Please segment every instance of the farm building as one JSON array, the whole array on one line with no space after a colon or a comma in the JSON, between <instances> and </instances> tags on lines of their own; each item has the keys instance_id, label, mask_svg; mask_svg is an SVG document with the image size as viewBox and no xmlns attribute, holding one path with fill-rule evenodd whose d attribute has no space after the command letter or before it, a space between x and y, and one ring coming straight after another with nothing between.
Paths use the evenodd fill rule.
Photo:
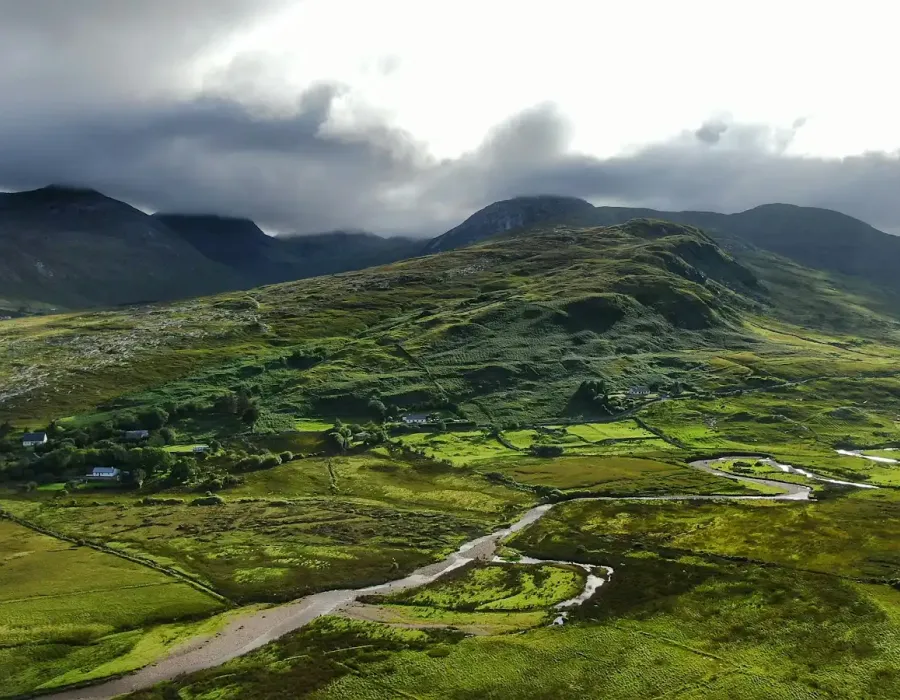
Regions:
<instances>
[{"instance_id":1,"label":"farm building","mask_svg":"<svg viewBox=\"0 0 900 700\"><path fill-rule=\"evenodd\" d=\"M121 477L121 472L118 468L110 467L94 467L91 472L86 478L101 480L119 480Z\"/></svg>"},{"instance_id":2,"label":"farm building","mask_svg":"<svg viewBox=\"0 0 900 700\"><path fill-rule=\"evenodd\" d=\"M629 388L628 393L629 396L645 396L651 393L649 388L644 386L634 386Z\"/></svg>"},{"instance_id":3,"label":"farm building","mask_svg":"<svg viewBox=\"0 0 900 700\"><path fill-rule=\"evenodd\" d=\"M42 445L47 443L48 439L46 432L36 432L32 433L25 433L22 438L22 443L23 447L32 447Z\"/></svg>"},{"instance_id":4,"label":"farm building","mask_svg":"<svg viewBox=\"0 0 900 700\"><path fill-rule=\"evenodd\" d=\"M205 453L209 451L209 446L205 444L195 445L191 450L195 453Z\"/></svg>"},{"instance_id":5,"label":"farm building","mask_svg":"<svg viewBox=\"0 0 900 700\"><path fill-rule=\"evenodd\" d=\"M130 440L134 441L138 440L147 439L150 434L148 430L129 430L124 432L124 436L126 440Z\"/></svg>"},{"instance_id":6,"label":"farm building","mask_svg":"<svg viewBox=\"0 0 900 700\"><path fill-rule=\"evenodd\" d=\"M429 414L421 413L410 413L412 414L407 414L402 417L402 421L407 424L423 424L429 422Z\"/></svg>"}]
</instances>

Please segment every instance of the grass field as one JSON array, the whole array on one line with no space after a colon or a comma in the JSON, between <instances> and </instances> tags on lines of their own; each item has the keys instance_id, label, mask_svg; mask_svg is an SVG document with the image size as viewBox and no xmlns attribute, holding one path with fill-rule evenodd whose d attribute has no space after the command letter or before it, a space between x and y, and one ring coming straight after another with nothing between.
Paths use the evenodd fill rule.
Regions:
<instances>
[{"instance_id":1,"label":"grass field","mask_svg":"<svg viewBox=\"0 0 900 700\"><path fill-rule=\"evenodd\" d=\"M222 668L177 683L182 698L269 698L289 686L294 697L349 700L389 697L478 697L502 699L565 697L640 699L649 697L782 699L831 697L891 699L900 685L900 593L885 586L866 586L829 577L753 566L716 565L631 558L600 598L596 611L586 611L582 621L559 628L542 628L514 635L462 637L433 630L405 630L378 624L324 618L304 630ZM134 695L142 700L166 698L163 687Z\"/></svg>"},{"instance_id":2,"label":"grass field","mask_svg":"<svg viewBox=\"0 0 900 700\"><path fill-rule=\"evenodd\" d=\"M716 477L679 464L634 457L564 457L549 459L522 456L517 459L490 465L520 483L546 486L577 493L617 496L691 493L696 494L751 494L757 492L754 487Z\"/></svg>"},{"instance_id":3,"label":"grass field","mask_svg":"<svg viewBox=\"0 0 900 700\"><path fill-rule=\"evenodd\" d=\"M424 450L429 457L447 460L456 465L470 466L489 461L515 456L516 452L504 446L495 438L479 432L463 433L454 432L442 433L423 433L404 434L400 439L403 444L413 449Z\"/></svg>"},{"instance_id":4,"label":"grass field","mask_svg":"<svg viewBox=\"0 0 900 700\"><path fill-rule=\"evenodd\" d=\"M177 580L156 571L89 548L76 546L32 531L6 520L0 520L0 679L0 693L11 695L37 687L65 684L84 675L80 669L90 670L108 660L116 660L118 669L132 668L162 648L177 626L170 626L166 633L154 631L155 626L177 620L207 616L223 609L218 601ZM116 658L129 654L138 646L142 647L131 660Z\"/></svg>"},{"instance_id":5,"label":"grass field","mask_svg":"<svg viewBox=\"0 0 900 700\"><path fill-rule=\"evenodd\" d=\"M324 588L359 586L384 581L443 556L465 540L505 524L534 502L533 495L498 485L472 472L426 461L404 462L373 455L301 460L247 474L241 485L229 490L221 506L191 506L192 494L183 494L170 505L142 505L140 493L114 493L99 501L97 495L74 493L66 503L40 493L3 500L5 508L44 526L71 536L86 536L121 551L149 556L161 564L173 565L200 578L228 597L242 602L284 600Z\"/></svg>"},{"instance_id":6,"label":"grass field","mask_svg":"<svg viewBox=\"0 0 900 700\"><path fill-rule=\"evenodd\" d=\"M511 545L541 558L567 559L587 553L607 561L645 550L656 550L687 554L706 554L745 558L791 568L886 582L895 579L900 571L900 550L896 545L900 532L900 494L888 490L866 491L860 490L819 502L802 503L748 502L587 502L562 504L534 526L513 538Z\"/></svg>"},{"instance_id":7,"label":"grass field","mask_svg":"<svg viewBox=\"0 0 900 700\"><path fill-rule=\"evenodd\" d=\"M540 609L546 610L555 604L574 597L583 589L585 576L584 571L574 567L547 565L492 564L458 570L425 587L383 597L383 601L390 603L434 608L446 610L487 612L492 611L522 611Z\"/></svg>"}]
</instances>

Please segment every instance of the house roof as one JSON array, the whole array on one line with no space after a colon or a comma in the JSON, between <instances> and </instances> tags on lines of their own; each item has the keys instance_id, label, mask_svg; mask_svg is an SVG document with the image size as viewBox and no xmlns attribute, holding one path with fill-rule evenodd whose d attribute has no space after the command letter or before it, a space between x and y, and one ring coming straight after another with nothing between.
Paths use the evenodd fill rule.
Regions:
<instances>
[{"instance_id":1,"label":"house roof","mask_svg":"<svg viewBox=\"0 0 900 700\"><path fill-rule=\"evenodd\" d=\"M120 471L116 468L112 467L94 467L92 470L92 474L98 475L115 475Z\"/></svg>"},{"instance_id":2,"label":"house roof","mask_svg":"<svg viewBox=\"0 0 900 700\"><path fill-rule=\"evenodd\" d=\"M32 433L25 433L22 438L22 442L43 441L46 437L46 432L34 432Z\"/></svg>"},{"instance_id":3,"label":"house roof","mask_svg":"<svg viewBox=\"0 0 900 700\"><path fill-rule=\"evenodd\" d=\"M125 437L144 437L149 436L149 430L141 429L136 430L129 430L125 431Z\"/></svg>"},{"instance_id":4,"label":"house roof","mask_svg":"<svg viewBox=\"0 0 900 700\"><path fill-rule=\"evenodd\" d=\"M424 413L410 413L403 416L404 419L417 420L427 420L430 414Z\"/></svg>"}]
</instances>

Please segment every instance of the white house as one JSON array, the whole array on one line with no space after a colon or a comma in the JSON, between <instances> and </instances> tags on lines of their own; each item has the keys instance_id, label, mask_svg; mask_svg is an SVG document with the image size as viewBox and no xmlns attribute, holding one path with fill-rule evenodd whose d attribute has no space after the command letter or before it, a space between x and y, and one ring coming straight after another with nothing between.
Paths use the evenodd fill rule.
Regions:
<instances>
[{"instance_id":1,"label":"white house","mask_svg":"<svg viewBox=\"0 0 900 700\"><path fill-rule=\"evenodd\" d=\"M411 414L407 414L402 417L403 422L407 424L423 424L429 422L429 415L424 413L413 413Z\"/></svg>"},{"instance_id":2,"label":"white house","mask_svg":"<svg viewBox=\"0 0 900 700\"><path fill-rule=\"evenodd\" d=\"M121 477L121 473L118 468L110 467L94 467L88 477L93 479L112 480L119 480Z\"/></svg>"},{"instance_id":3,"label":"white house","mask_svg":"<svg viewBox=\"0 0 900 700\"><path fill-rule=\"evenodd\" d=\"M643 396L648 395L651 393L649 388L644 386L632 386L628 391L629 396Z\"/></svg>"},{"instance_id":4,"label":"white house","mask_svg":"<svg viewBox=\"0 0 900 700\"><path fill-rule=\"evenodd\" d=\"M204 444L199 444L201 445L196 445L192 448L194 453L204 453L209 451L209 446Z\"/></svg>"},{"instance_id":5,"label":"white house","mask_svg":"<svg viewBox=\"0 0 900 700\"><path fill-rule=\"evenodd\" d=\"M33 447L45 444L49 441L46 432L35 432L33 433L25 433L22 438L22 443L23 447Z\"/></svg>"},{"instance_id":6,"label":"white house","mask_svg":"<svg viewBox=\"0 0 900 700\"><path fill-rule=\"evenodd\" d=\"M129 430L124 432L124 438L127 440L138 440L147 439L150 434L148 430L138 429L140 430Z\"/></svg>"}]
</instances>

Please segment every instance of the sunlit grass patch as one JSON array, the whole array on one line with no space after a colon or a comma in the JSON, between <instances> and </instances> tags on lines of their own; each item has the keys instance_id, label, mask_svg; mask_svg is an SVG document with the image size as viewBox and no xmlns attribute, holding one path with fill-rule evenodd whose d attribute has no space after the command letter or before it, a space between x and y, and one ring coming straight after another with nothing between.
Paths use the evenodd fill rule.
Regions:
<instances>
[{"instance_id":1,"label":"sunlit grass patch","mask_svg":"<svg viewBox=\"0 0 900 700\"><path fill-rule=\"evenodd\" d=\"M457 465L464 466L471 465L490 460L515 455L515 452L499 443L495 438L479 432L447 432L445 433L411 433L403 436L399 439L406 445L412 448L425 450L426 455L439 459L446 459Z\"/></svg>"},{"instance_id":2,"label":"sunlit grass patch","mask_svg":"<svg viewBox=\"0 0 900 700\"><path fill-rule=\"evenodd\" d=\"M520 483L553 487L558 489L606 495L647 495L668 493L683 494L698 493L754 493L753 489L733 481L700 472L687 466L650 459L620 456L578 456L547 459L523 456L516 460L493 464L491 468L509 476Z\"/></svg>"},{"instance_id":3,"label":"sunlit grass patch","mask_svg":"<svg viewBox=\"0 0 900 700\"><path fill-rule=\"evenodd\" d=\"M580 593L584 584L585 572L577 567L554 565L491 564L471 567L449 574L426 586L378 598L388 603L430 607L448 610L469 611L515 611L547 609L555 604L574 597Z\"/></svg>"},{"instance_id":4,"label":"sunlit grass patch","mask_svg":"<svg viewBox=\"0 0 900 700\"><path fill-rule=\"evenodd\" d=\"M182 582L149 568L85 547L81 547L33 532L11 522L0 520L0 675L0 692L25 692L43 685L58 685L85 677L99 677L108 673L100 668L107 662L133 668L140 660L118 660L117 655L127 653L143 640L144 629L157 624L211 615L223 608L219 601ZM189 623L174 623L173 629L187 629ZM145 646L140 659L150 653Z\"/></svg>"}]
</instances>

